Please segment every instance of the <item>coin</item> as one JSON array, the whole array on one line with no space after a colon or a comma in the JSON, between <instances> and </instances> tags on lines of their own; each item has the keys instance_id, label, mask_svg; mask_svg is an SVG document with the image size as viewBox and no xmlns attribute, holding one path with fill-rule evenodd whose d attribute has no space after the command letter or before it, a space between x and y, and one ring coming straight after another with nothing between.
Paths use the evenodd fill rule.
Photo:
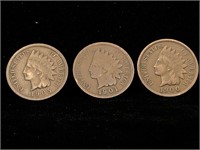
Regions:
<instances>
[{"instance_id":1,"label":"coin","mask_svg":"<svg viewBox=\"0 0 200 150\"><path fill-rule=\"evenodd\" d=\"M134 68L133 63L130 57L127 52L120 47L112 43L106 42L98 42L89 45L84 48L79 52L74 61L73 68L73 75L77 84L83 91L91 96L98 98L111 98L120 94L124 92L130 85L133 79L134 75Z\"/></svg>"},{"instance_id":2,"label":"coin","mask_svg":"<svg viewBox=\"0 0 200 150\"><path fill-rule=\"evenodd\" d=\"M66 61L63 55L55 48L49 45L45 44L37 43L39 44L31 44L24 47L20 49L13 55L9 61L6 69L6 73L7 81L12 90L19 96L28 100L43 100L53 96L54 95L59 92L64 85L67 79L68 75L68 66Z\"/></svg>"},{"instance_id":3,"label":"coin","mask_svg":"<svg viewBox=\"0 0 200 150\"><path fill-rule=\"evenodd\" d=\"M147 89L156 94L162 96L167 97L171 97L180 95L186 92L193 86L197 79L198 75L198 63L196 58L194 54L190 48L183 43L179 41L172 39L161 39L153 42L146 46L141 53L138 60L137 65L137 70L141 81Z\"/></svg>"}]
</instances>

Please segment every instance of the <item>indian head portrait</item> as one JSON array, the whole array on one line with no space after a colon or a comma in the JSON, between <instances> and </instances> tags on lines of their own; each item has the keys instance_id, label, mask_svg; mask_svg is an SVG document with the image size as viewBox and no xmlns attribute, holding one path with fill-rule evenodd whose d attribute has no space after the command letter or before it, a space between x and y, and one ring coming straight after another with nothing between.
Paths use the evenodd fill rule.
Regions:
<instances>
[{"instance_id":1,"label":"indian head portrait","mask_svg":"<svg viewBox=\"0 0 200 150\"><path fill-rule=\"evenodd\" d=\"M117 58L112 55L114 54L109 54L108 51L102 50L103 49L100 49L96 50L94 55L90 66L89 69L90 74L91 78L96 79L98 83L98 89L105 86L108 86L117 84L117 79L120 79L120 73L122 73L122 71L120 68L122 67L122 63L121 65L120 62Z\"/></svg>"},{"instance_id":2,"label":"indian head portrait","mask_svg":"<svg viewBox=\"0 0 200 150\"><path fill-rule=\"evenodd\" d=\"M157 60L154 66L155 74L161 77L161 82L160 86L169 85L176 85L180 84L181 79L184 79L184 74L185 74L188 72L184 69L188 66L185 63L185 61L180 54L176 52L176 50L171 48L171 47L164 46L164 47L161 51Z\"/></svg>"},{"instance_id":3,"label":"indian head portrait","mask_svg":"<svg viewBox=\"0 0 200 150\"><path fill-rule=\"evenodd\" d=\"M38 51L34 50L33 50L30 55L28 59L24 69L23 72L25 80L30 81L31 83L31 90L35 90L37 88L43 88L47 87L51 85L51 80L54 80L54 76L56 73L55 71L56 67L50 58L49 58L42 53Z\"/></svg>"}]
</instances>

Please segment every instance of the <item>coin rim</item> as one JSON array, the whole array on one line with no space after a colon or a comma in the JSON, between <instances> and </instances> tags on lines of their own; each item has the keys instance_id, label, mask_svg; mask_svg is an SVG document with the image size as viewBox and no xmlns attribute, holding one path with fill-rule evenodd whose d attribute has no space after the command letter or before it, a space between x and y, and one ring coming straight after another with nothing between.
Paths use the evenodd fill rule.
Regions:
<instances>
[{"instance_id":1,"label":"coin rim","mask_svg":"<svg viewBox=\"0 0 200 150\"><path fill-rule=\"evenodd\" d=\"M27 100L36 101L45 100L57 94L64 86L67 80L68 76L68 64L65 58L61 52L57 49L54 47L47 44L41 43L32 43L34 44L30 44L23 47L16 51L9 60L9 61L6 68L6 76L7 82L14 93L23 98ZM64 82L59 86L61 87L57 88L53 94L51 94L48 96L41 98L32 98L25 96L21 94L17 91L16 90L11 83L9 77L9 67L14 57L17 55L22 51L28 48L33 47L35 46L40 47L46 47L54 51L59 54L59 55L63 61L65 65L66 71L66 76L64 78Z\"/></svg>"},{"instance_id":2,"label":"coin rim","mask_svg":"<svg viewBox=\"0 0 200 150\"><path fill-rule=\"evenodd\" d=\"M140 80L146 88L155 94L160 96L167 97L174 97L179 96L185 93L191 89L196 82L196 81L198 77L198 71L199 73L198 65L199 67L197 59L192 50L185 44L177 40L173 39L166 38L164 39L160 39L152 42L145 47L140 54L137 62L137 69L138 75L140 79ZM168 94L161 94L158 92L154 90L147 86L148 85L144 82L140 72L140 68L139 67L140 61L143 55L146 51L148 48L157 43L159 43L160 42L172 42L177 43L181 45L187 49L191 54L194 58L194 62L196 63L197 68L195 76L193 81L188 88L187 88L181 92L180 92L176 94L166 95Z\"/></svg>"},{"instance_id":3,"label":"coin rim","mask_svg":"<svg viewBox=\"0 0 200 150\"><path fill-rule=\"evenodd\" d=\"M87 94L93 97L103 99L107 99L115 97L121 94L127 90L130 86L133 81L134 75L135 73L134 64L129 54L121 47L113 43L107 42L96 42L91 44L90 44L86 46L77 54L73 63L73 74L74 80L75 80L77 84L80 88L82 90ZM120 50L121 50L121 52L127 56L127 60L128 59L130 63L131 69L132 74L131 74L130 78L129 82L130 81L125 87L125 88L116 94L108 96L99 96L96 94L91 93L86 90L82 87L82 84L81 86L76 78L75 71L75 69L76 63L78 59L79 56L86 50L90 47L98 45L102 45L100 44L106 45L110 45L108 46L114 47Z\"/></svg>"}]
</instances>

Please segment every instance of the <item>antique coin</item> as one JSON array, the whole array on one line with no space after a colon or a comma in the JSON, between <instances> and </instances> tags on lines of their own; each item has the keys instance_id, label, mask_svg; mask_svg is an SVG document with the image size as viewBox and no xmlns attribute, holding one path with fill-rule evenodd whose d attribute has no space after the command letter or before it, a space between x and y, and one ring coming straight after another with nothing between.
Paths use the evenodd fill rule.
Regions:
<instances>
[{"instance_id":1,"label":"antique coin","mask_svg":"<svg viewBox=\"0 0 200 150\"><path fill-rule=\"evenodd\" d=\"M68 66L66 61L62 54L55 48L51 46L44 44L31 44L24 47L18 50L11 58L8 63L6 73L7 80L9 85L14 92L21 97L30 100L43 100L48 98L54 95L59 92L64 85L67 79L68 75Z\"/></svg>"},{"instance_id":2,"label":"antique coin","mask_svg":"<svg viewBox=\"0 0 200 150\"><path fill-rule=\"evenodd\" d=\"M158 95L167 97L171 97L180 95L186 92L193 86L197 79L198 73L198 63L196 58L194 54L190 48L181 42L173 39L162 39L153 42L146 46L140 55L137 64L137 70L141 81L145 86L148 89L152 92Z\"/></svg>"},{"instance_id":3,"label":"antique coin","mask_svg":"<svg viewBox=\"0 0 200 150\"><path fill-rule=\"evenodd\" d=\"M82 49L76 57L73 66L73 75L79 87L86 93L94 97L101 98L110 98L118 95L124 92L130 85L133 79L134 75L134 68L133 63L130 57L127 52L120 47L114 44L106 42L98 42L89 45Z\"/></svg>"}]
</instances>

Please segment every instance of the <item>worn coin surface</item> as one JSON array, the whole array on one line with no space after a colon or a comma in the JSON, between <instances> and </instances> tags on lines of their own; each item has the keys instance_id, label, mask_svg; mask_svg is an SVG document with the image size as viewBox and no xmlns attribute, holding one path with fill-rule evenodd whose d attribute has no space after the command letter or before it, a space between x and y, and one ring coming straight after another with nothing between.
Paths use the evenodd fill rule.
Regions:
<instances>
[{"instance_id":1,"label":"worn coin surface","mask_svg":"<svg viewBox=\"0 0 200 150\"><path fill-rule=\"evenodd\" d=\"M8 63L6 71L6 75L8 83L12 90L19 96L28 100L43 100L48 98L54 95L61 90L65 83L67 79L68 75L68 66L66 61L63 55L55 48L46 44L42 44L31 44L24 47L18 50L11 58Z\"/></svg>"},{"instance_id":2,"label":"worn coin surface","mask_svg":"<svg viewBox=\"0 0 200 150\"><path fill-rule=\"evenodd\" d=\"M134 75L134 68L133 63L130 57L127 52L120 47L114 44L106 42L98 42L89 45L84 48L79 52L74 61L73 68L73 75L79 87L86 93L94 97L99 98L110 98L118 95L124 92L130 85L133 79Z\"/></svg>"},{"instance_id":3,"label":"worn coin surface","mask_svg":"<svg viewBox=\"0 0 200 150\"><path fill-rule=\"evenodd\" d=\"M171 97L180 95L186 92L193 86L197 79L198 75L198 63L196 58L194 54L190 48L181 42L173 39L161 39L151 43L144 48L139 57L137 64L137 70L141 81L145 86L148 89L152 92L158 95L167 97Z\"/></svg>"}]
</instances>

